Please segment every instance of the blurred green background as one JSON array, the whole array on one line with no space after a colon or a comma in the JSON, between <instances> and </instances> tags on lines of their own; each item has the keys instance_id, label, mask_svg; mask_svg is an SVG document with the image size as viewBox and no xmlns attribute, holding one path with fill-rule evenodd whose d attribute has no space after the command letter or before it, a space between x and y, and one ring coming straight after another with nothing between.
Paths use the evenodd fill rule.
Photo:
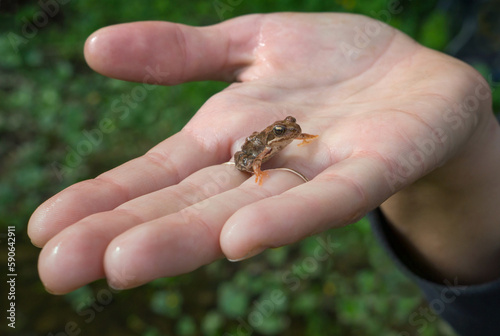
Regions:
<instances>
[{"instance_id":1,"label":"blurred green background","mask_svg":"<svg viewBox=\"0 0 500 336\"><path fill-rule=\"evenodd\" d=\"M107 25L140 20L165 20L194 25L209 25L228 18L251 13L281 11L327 11L354 12L376 17L390 6L386 0L306 0L236 0L74 1L65 0L47 20L43 20L44 2L26 1L1 1L0 6L0 173L0 228L2 277L6 272L6 226L15 224L17 235L17 318L15 331L8 329L2 312L0 330L19 335L114 335L297 335L378 335L397 336L420 335L453 335L445 323L434 317L419 323L410 320L425 304L418 289L400 274L374 240L366 219L350 226L307 239L300 243L266 252L248 261L233 263L222 260L182 276L157 280L140 288L113 293L102 279L65 296L53 296L44 291L37 274L38 249L32 246L26 234L27 220L38 205L60 190L80 180L91 178L141 154L182 127L208 98L225 87L225 83L203 82L156 88L122 120L111 112L111 106L125 94L129 94L137 84L106 78L94 72L85 64L82 51L85 40L94 31ZM402 30L427 46L443 51L454 32L449 14L436 8L436 2L402 1L403 11L386 22ZM116 126L91 152L62 173L53 163L68 164L66 157L85 136L85 132L97 128L104 118L110 118ZM312 253L322 244L320 239L336 241L336 245L328 261L315 260ZM2 278L1 308L4 313L6 297ZM280 293L280 301L272 305L267 304L276 293ZM487 75L486 65L476 64ZM495 97L496 108L500 99Z\"/></svg>"}]
</instances>

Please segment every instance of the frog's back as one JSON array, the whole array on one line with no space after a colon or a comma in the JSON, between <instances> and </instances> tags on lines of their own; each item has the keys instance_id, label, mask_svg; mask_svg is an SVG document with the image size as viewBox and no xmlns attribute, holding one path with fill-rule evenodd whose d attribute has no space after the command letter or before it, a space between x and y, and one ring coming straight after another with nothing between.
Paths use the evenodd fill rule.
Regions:
<instances>
[{"instance_id":1,"label":"frog's back","mask_svg":"<svg viewBox=\"0 0 500 336\"><path fill-rule=\"evenodd\" d=\"M241 149L245 153L250 156L256 157L265 149L266 145L265 141L263 141L261 133L250 136L250 137L247 138Z\"/></svg>"},{"instance_id":2,"label":"frog's back","mask_svg":"<svg viewBox=\"0 0 500 336\"><path fill-rule=\"evenodd\" d=\"M264 141L262 141L262 132L260 133L255 132L255 133L248 137L245 142L241 148L241 151L236 152L234 156L235 164L237 169L241 171L246 171L252 173L253 171L252 165L256 157L264 150L266 146Z\"/></svg>"}]
</instances>

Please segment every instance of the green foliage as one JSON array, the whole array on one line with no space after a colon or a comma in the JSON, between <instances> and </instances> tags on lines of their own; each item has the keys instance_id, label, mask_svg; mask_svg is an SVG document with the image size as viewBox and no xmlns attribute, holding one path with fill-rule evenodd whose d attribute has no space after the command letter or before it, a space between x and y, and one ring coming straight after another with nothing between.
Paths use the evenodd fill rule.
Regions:
<instances>
[{"instance_id":1,"label":"green foliage","mask_svg":"<svg viewBox=\"0 0 500 336\"><path fill-rule=\"evenodd\" d=\"M480 63L470 64L475 67L475 69L479 71L488 82L492 91L492 100L493 110L496 114L500 114L500 73L496 73L496 79L493 75L490 68L486 64Z\"/></svg>"},{"instance_id":2,"label":"green foliage","mask_svg":"<svg viewBox=\"0 0 500 336\"><path fill-rule=\"evenodd\" d=\"M447 25L448 20L445 13L439 11L435 11L427 17L422 26L419 42L428 47L439 50L443 50L447 44L449 40Z\"/></svg>"},{"instance_id":3,"label":"green foliage","mask_svg":"<svg viewBox=\"0 0 500 336\"><path fill-rule=\"evenodd\" d=\"M179 317L182 311L182 305L183 297L181 293L177 291L157 291L151 301L151 310L156 313L162 315L172 318Z\"/></svg>"},{"instance_id":4,"label":"green foliage","mask_svg":"<svg viewBox=\"0 0 500 336\"><path fill-rule=\"evenodd\" d=\"M203 335L216 335L220 333L224 326L224 319L223 314L218 311L208 311L203 318L201 325L201 330Z\"/></svg>"},{"instance_id":5,"label":"green foliage","mask_svg":"<svg viewBox=\"0 0 500 336\"><path fill-rule=\"evenodd\" d=\"M179 320L177 324L176 333L176 335L183 336L185 336L196 335L197 329L195 321L192 317L186 316L182 316Z\"/></svg>"},{"instance_id":6,"label":"green foliage","mask_svg":"<svg viewBox=\"0 0 500 336\"><path fill-rule=\"evenodd\" d=\"M244 314L247 309L249 305L249 295L245 289L238 286L232 283L224 283L219 286L218 291L218 298L219 308L226 316L230 317L235 318Z\"/></svg>"}]
</instances>

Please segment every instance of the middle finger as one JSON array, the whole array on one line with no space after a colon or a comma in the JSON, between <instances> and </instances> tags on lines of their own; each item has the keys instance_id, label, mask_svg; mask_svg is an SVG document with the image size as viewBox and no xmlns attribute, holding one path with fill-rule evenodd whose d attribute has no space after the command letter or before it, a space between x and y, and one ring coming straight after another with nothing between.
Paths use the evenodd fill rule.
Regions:
<instances>
[{"instance_id":1,"label":"middle finger","mask_svg":"<svg viewBox=\"0 0 500 336\"><path fill-rule=\"evenodd\" d=\"M173 276L192 271L201 266L216 260L222 256L219 239L222 228L228 219L238 210L247 205L263 199L277 195L302 183L302 179L296 175L282 171L271 171L262 186L256 184L253 177L237 187L209 198L202 202L197 203L178 212L143 224L125 232L113 240L107 248L104 264L108 283L117 288L128 288L137 286L160 277Z\"/></svg>"}]
</instances>

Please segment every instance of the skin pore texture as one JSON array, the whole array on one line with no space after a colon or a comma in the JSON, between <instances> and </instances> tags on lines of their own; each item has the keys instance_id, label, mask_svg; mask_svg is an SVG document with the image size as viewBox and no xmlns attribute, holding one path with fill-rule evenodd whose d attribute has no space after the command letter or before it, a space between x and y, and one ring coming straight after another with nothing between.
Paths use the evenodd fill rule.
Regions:
<instances>
[{"instance_id":1,"label":"skin pore texture","mask_svg":"<svg viewBox=\"0 0 500 336\"><path fill-rule=\"evenodd\" d=\"M289 244L324 230L350 224L380 205L406 252L432 279L457 278L459 283L482 283L500 276L500 207L496 206L500 195L500 131L491 109L491 94L487 82L469 65L420 45L402 33L378 21L360 15L283 13L245 16L207 27L193 27L166 22L137 22L106 27L89 36L85 46L85 57L91 68L108 77L167 86L194 80L225 80L233 84L208 100L180 132L171 136L141 156L92 179L75 184L47 200L33 213L27 230L33 243L42 248L39 260L40 278L49 292L63 294L103 277L115 288L133 288L159 277L172 276L188 272L222 257L234 260L245 259L268 248ZM222 163L229 160L253 131L259 130L292 114L307 133L320 135L304 150L295 146L287 146L263 168L288 167L303 173L310 181L306 183L286 171L270 171L261 187L250 176Z\"/></svg>"}]
</instances>

